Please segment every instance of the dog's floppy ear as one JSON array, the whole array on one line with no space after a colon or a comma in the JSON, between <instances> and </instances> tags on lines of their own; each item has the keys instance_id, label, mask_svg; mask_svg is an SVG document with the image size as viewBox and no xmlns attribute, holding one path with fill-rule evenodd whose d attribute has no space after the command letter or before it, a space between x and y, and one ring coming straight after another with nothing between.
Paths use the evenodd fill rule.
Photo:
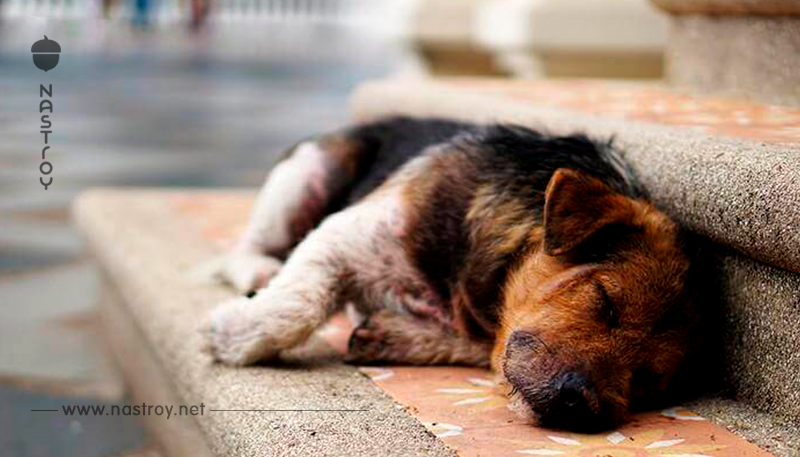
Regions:
<instances>
[{"instance_id":1,"label":"dog's floppy ear","mask_svg":"<svg viewBox=\"0 0 800 457\"><path fill-rule=\"evenodd\" d=\"M563 168L557 170L550 179L545 194L544 227L544 250L549 255L560 255L570 251L585 241L600 229L614 223L629 223L633 212L629 199L613 190L601 181L583 172Z\"/></svg>"}]
</instances>

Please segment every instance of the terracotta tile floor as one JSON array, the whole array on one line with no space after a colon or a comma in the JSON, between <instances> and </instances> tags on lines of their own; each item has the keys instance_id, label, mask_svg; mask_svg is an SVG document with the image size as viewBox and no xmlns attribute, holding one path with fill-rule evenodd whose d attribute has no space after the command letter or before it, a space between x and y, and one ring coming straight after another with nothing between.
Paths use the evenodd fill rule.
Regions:
<instances>
[{"instance_id":1,"label":"terracotta tile floor","mask_svg":"<svg viewBox=\"0 0 800 457\"><path fill-rule=\"evenodd\" d=\"M363 367L359 369L422 422L433 433L464 456L498 455L502 454L584 456L610 456L614 457L637 456L767 456L771 455L691 411L678 406L660 411L638 414L620 429L599 434L579 434L532 427L524 422L510 410L503 390L498 386L492 373L486 370L458 367ZM332 346L344 347L351 328L344 316L338 316L327 327L324 334Z\"/></svg>"},{"instance_id":2,"label":"terracotta tile floor","mask_svg":"<svg viewBox=\"0 0 800 457\"><path fill-rule=\"evenodd\" d=\"M551 106L598 115L624 118L649 123L677 126L701 130L709 134L782 144L800 144L800 109L724 98L700 98L666 90L662 87L644 83L586 80L505 81L498 79L453 78L442 82L461 86L477 93L493 94L503 98L525 101L541 106Z\"/></svg>"}]
</instances>

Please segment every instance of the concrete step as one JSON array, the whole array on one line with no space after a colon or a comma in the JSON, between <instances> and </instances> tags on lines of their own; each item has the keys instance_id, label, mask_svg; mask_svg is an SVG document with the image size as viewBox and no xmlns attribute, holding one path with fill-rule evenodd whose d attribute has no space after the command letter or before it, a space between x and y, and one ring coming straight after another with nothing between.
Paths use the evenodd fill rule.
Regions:
<instances>
[{"instance_id":1,"label":"concrete step","mask_svg":"<svg viewBox=\"0 0 800 457\"><path fill-rule=\"evenodd\" d=\"M284 366L233 369L214 364L201 350L200 326L205 313L218 303L235 295L232 291L196 279L196 268L221 253L221 241L234 234L245 220L252 199L236 197L236 193L220 193L209 208L207 193L126 191L94 191L81 197L75 207L75 216L105 274L106 299L103 304L105 332L137 400L150 405L203 406L203 413L195 416L146 416L149 428L170 456L375 455L400 456L414 455L453 456L453 452L354 368L335 362L339 354L318 338L288 357ZM354 412L318 411L279 411L281 410L359 410Z\"/></svg>"},{"instance_id":2,"label":"concrete step","mask_svg":"<svg viewBox=\"0 0 800 457\"><path fill-rule=\"evenodd\" d=\"M734 398L765 412L796 422L800 419L800 211L800 110L733 100L693 98L653 85L596 81L507 81L488 79L441 79L428 81L388 80L365 84L353 95L351 107L356 119L362 121L388 115L441 116L481 122L508 121L561 133L580 131L601 138L613 138L644 183L655 203L689 228L705 237L714 265L718 303L711 303L722 335L726 391Z\"/></svg>"},{"instance_id":3,"label":"concrete step","mask_svg":"<svg viewBox=\"0 0 800 457\"><path fill-rule=\"evenodd\" d=\"M800 73L796 69L800 63L800 2L792 0L650 0L672 16L666 54L667 76L674 85L702 94L723 94L749 98L765 102L800 106Z\"/></svg>"},{"instance_id":4,"label":"concrete step","mask_svg":"<svg viewBox=\"0 0 800 457\"><path fill-rule=\"evenodd\" d=\"M350 367L338 362L350 330L341 316L322 328L309 344L285 356L282 365L236 368L215 365L200 351L201 343L197 330L203 316L214 304L233 295L229 290L198 280L198 268L228 248L245 223L254 191L124 190L96 190L82 196L75 205L75 219L86 235L104 274L103 325L111 346L138 401L149 405L204 406L204 415L145 418L147 426L168 456L375 455L505 455L578 452L582 455L651 454L653 449L676 454L723 456L792 456L800 447L800 432L771 415L760 415L744 404L711 398L689 405L702 415L682 407L640 414L621 429L599 435L580 435L530 427L508 410L505 398L495 387L490 372L478 369L451 367ZM365 409L357 412L219 411L220 410Z\"/></svg>"}]
</instances>

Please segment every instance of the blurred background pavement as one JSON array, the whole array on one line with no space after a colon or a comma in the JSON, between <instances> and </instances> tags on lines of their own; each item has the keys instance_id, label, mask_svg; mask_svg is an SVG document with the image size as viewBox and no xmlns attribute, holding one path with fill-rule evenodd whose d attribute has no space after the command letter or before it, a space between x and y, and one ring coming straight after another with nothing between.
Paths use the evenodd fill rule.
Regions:
<instances>
[{"instance_id":1,"label":"blurred background pavement","mask_svg":"<svg viewBox=\"0 0 800 457\"><path fill-rule=\"evenodd\" d=\"M132 25L121 4L115 18L104 20L69 18L70 11L47 10L67 4L5 2L0 23L0 268L0 301L4 318L0 319L0 456L74 456L149 455L152 451L136 418L113 417L72 419L31 414L30 408L57 408L64 404L125 403L124 386L108 362L96 333L92 311L98 279L80 237L70 225L68 207L74 195L91 186L258 186L278 153L302 138L346 122L346 95L361 80L401 71L408 57L400 44L387 35L375 33L345 11L329 17L215 17L197 31L160 4L149 26ZM47 191L38 183L41 146L38 84L53 84L53 105L50 159L54 167L54 182ZM46 74L31 62L30 46L46 34L62 46L59 66Z\"/></svg>"}]
</instances>

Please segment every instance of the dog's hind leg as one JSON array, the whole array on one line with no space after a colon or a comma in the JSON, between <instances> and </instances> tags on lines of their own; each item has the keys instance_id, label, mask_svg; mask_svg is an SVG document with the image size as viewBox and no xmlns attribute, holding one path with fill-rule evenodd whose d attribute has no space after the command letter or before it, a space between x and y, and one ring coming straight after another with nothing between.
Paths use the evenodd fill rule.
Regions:
<instances>
[{"instance_id":1,"label":"dog's hind leg","mask_svg":"<svg viewBox=\"0 0 800 457\"><path fill-rule=\"evenodd\" d=\"M354 131L345 131L326 135L300 143L288 151L284 159L271 170L257 198L248 224L241 237L224 262L221 273L222 278L240 292L250 292L264 285L277 273L281 266L280 259L303 238L330 210L331 204L356 180L368 151L366 143Z\"/></svg>"},{"instance_id":2,"label":"dog's hind leg","mask_svg":"<svg viewBox=\"0 0 800 457\"><path fill-rule=\"evenodd\" d=\"M301 343L359 288L357 276L361 270L375 268L375 246L380 245L383 237L391 237L393 228L402 226L402 207L399 192L379 191L360 202L328 217L296 247L284 265L270 283L251 298L242 297L223 303L213 310L205 329L207 348L216 359L230 364L241 365L274 358L281 351Z\"/></svg>"},{"instance_id":3,"label":"dog's hind leg","mask_svg":"<svg viewBox=\"0 0 800 457\"><path fill-rule=\"evenodd\" d=\"M397 364L427 365L448 364L488 367L492 344L492 340L479 340L462 335L432 319L426 319L408 314L401 314L388 310L381 310L365 319L352 333L348 345L347 361L356 364L390 363Z\"/></svg>"}]
</instances>

